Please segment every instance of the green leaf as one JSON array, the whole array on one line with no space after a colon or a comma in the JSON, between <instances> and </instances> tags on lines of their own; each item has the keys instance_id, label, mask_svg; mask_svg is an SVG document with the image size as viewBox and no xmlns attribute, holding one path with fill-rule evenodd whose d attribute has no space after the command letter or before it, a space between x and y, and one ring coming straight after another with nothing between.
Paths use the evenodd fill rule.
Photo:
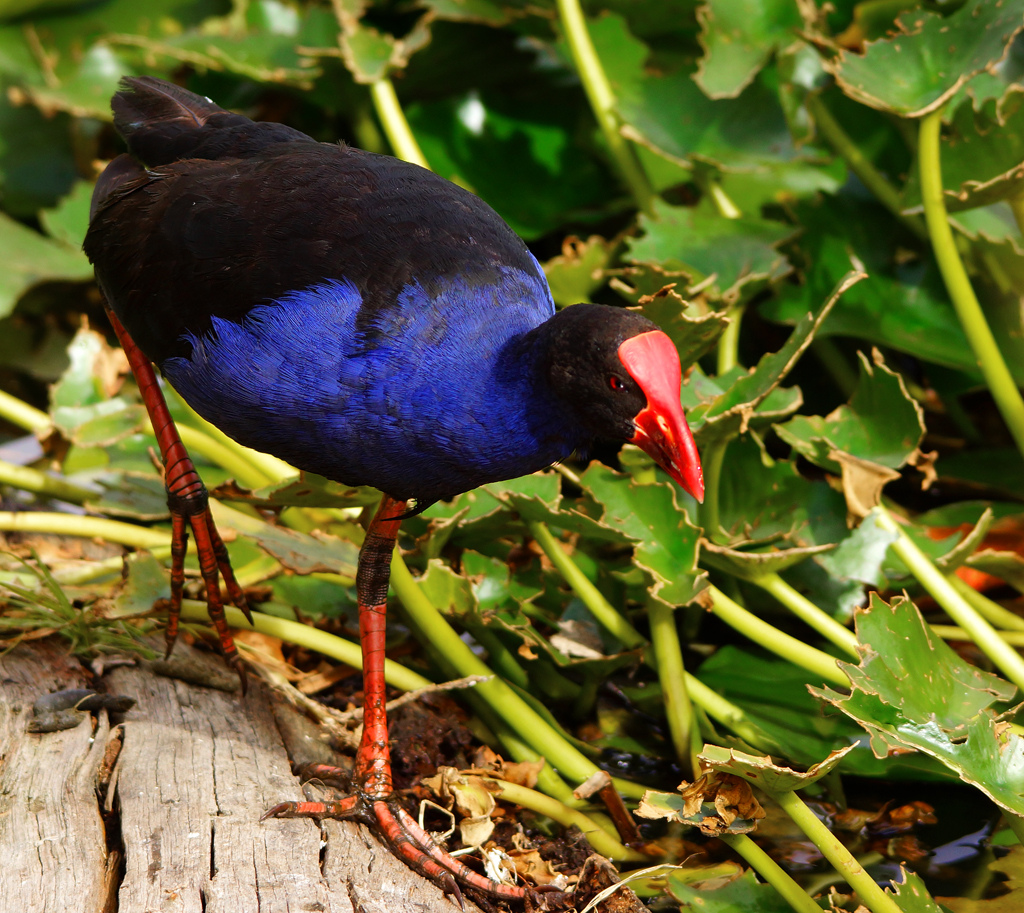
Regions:
<instances>
[{"instance_id":1,"label":"green leaf","mask_svg":"<svg viewBox=\"0 0 1024 913\"><path fill-rule=\"evenodd\" d=\"M1024 847L1018 844L1011 847L1007 856L993 860L987 867L990 872L1003 874L1007 878L999 886L1005 892L998 896L980 899L968 897L943 897L942 904L954 913L1016 913L1024 902Z\"/></svg>"},{"instance_id":2,"label":"green leaf","mask_svg":"<svg viewBox=\"0 0 1024 913\"><path fill-rule=\"evenodd\" d=\"M76 250L81 249L89 223L89 213L94 184L84 181L76 181L70 193L61 199L56 208L43 210L39 214L41 223L51 237Z\"/></svg>"},{"instance_id":3,"label":"green leaf","mask_svg":"<svg viewBox=\"0 0 1024 913\"><path fill-rule=\"evenodd\" d=\"M837 473L842 470L842 458L837 452L895 470L903 466L916 452L925 432L922 409L906 390L901 376L886 367L880 353L874 352L874 366L860 353L860 377L858 386L848 405L841 406L828 416L797 416L784 424L776 425L775 429L781 438L807 459L821 467Z\"/></svg>"},{"instance_id":4,"label":"green leaf","mask_svg":"<svg viewBox=\"0 0 1024 913\"><path fill-rule=\"evenodd\" d=\"M1017 692L1016 686L966 663L932 632L910 600L898 599L888 606L874 593L868 610L857 615L858 640L864 645L862 662L857 667L841 663L853 686L852 695L843 696L827 688L810 690L856 720L868 731L875 756L883 757L893 750L917 749L935 757L1004 808L1018 815L1024 813L1024 741L990 709L996 701L1010 701Z\"/></svg>"},{"instance_id":5,"label":"green leaf","mask_svg":"<svg viewBox=\"0 0 1024 913\"><path fill-rule=\"evenodd\" d=\"M346 486L313 473L300 472L298 477L290 478L253 491L243 488L231 481L212 489L210 494L220 500L242 502L264 509L277 509L285 507L328 508L346 508L373 505L380 501L380 492L366 486L360 487Z\"/></svg>"},{"instance_id":6,"label":"green leaf","mask_svg":"<svg viewBox=\"0 0 1024 913\"><path fill-rule=\"evenodd\" d=\"M317 531L316 537L273 525L225 506L211 498L210 508L218 528L223 536L226 530L231 530L256 542L260 548L280 562L286 569L302 575L320 572L334 573L353 578L356 574L358 547L352 543Z\"/></svg>"},{"instance_id":7,"label":"green leaf","mask_svg":"<svg viewBox=\"0 0 1024 913\"><path fill-rule=\"evenodd\" d=\"M796 410L803 403L799 391L779 391L772 395L778 385L793 368L836 303L845 291L865 277L863 273L849 272L815 313L807 313L795 328L779 351L763 355L755 369L739 377L705 407L697 406L689 412L689 422L699 447L706 448L714 443L729 439L751 427L765 426ZM716 378L721 383L726 378Z\"/></svg>"},{"instance_id":8,"label":"green leaf","mask_svg":"<svg viewBox=\"0 0 1024 913\"><path fill-rule=\"evenodd\" d=\"M709 889L697 889L670 875L667 881L666 889L671 896L682 905L680 910L707 913L735 913L739 911L746 913L791 913L792 907L771 885L759 882L753 869L747 869L741 876L720 887Z\"/></svg>"},{"instance_id":9,"label":"green leaf","mask_svg":"<svg viewBox=\"0 0 1024 913\"><path fill-rule=\"evenodd\" d=\"M1024 17L1018 4L1001 0L969 0L962 7L948 16L920 9L908 12L896 22L902 34L867 44L862 55L841 51L836 59L826 63L844 92L864 104L907 117L920 117L942 106L973 76L1001 59L1014 35L1024 27Z\"/></svg>"},{"instance_id":10,"label":"green leaf","mask_svg":"<svg viewBox=\"0 0 1024 913\"><path fill-rule=\"evenodd\" d=\"M21 296L27 291L40 283L50 281L86 281L92 277L92 267L82 252L46 238L0 212L0 250L3 250L4 268L0 275L0 318L10 313Z\"/></svg>"},{"instance_id":11,"label":"green leaf","mask_svg":"<svg viewBox=\"0 0 1024 913\"><path fill-rule=\"evenodd\" d=\"M871 279L846 293L821 329L822 334L849 336L912 354L917 358L977 375L978 369L932 256L914 254L915 243L883 208L868 200L859 200L844 194L797 205L796 216L805 230L794 246L807 263L801 284L782 284L776 288L776 298L759 307L766 318L793 325L822 299L851 266L851 254L869 275Z\"/></svg>"},{"instance_id":12,"label":"green leaf","mask_svg":"<svg viewBox=\"0 0 1024 913\"><path fill-rule=\"evenodd\" d=\"M704 587L703 580L697 566L699 529L691 524L685 511L677 505L676 488L667 484L638 485L625 476L594 462L581 477L583 486L605 509L600 523L623 533L636 543L634 563L655 578L649 589L650 596L669 606L687 604Z\"/></svg>"},{"instance_id":13,"label":"green leaf","mask_svg":"<svg viewBox=\"0 0 1024 913\"><path fill-rule=\"evenodd\" d=\"M855 746L849 746L832 752L823 760L809 767L807 771L801 772L775 764L770 757L760 757L706 743L699 756L700 760L715 770L741 777L769 793L787 792L806 787L832 771Z\"/></svg>"},{"instance_id":14,"label":"green leaf","mask_svg":"<svg viewBox=\"0 0 1024 913\"><path fill-rule=\"evenodd\" d=\"M654 263L671 270L684 270L697 282L714 275L722 297L729 301L738 299L742 286L757 282L776 282L790 271L788 263L775 246L793 235L794 228L785 224L752 217L733 219L722 218L708 200L697 207L673 207L659 199L654 201L654 216L640 215L640 226L644 233L640 238L627 240L629 260L639 263Z\"/></svg>"},{"instance_id":15,"label":"green leaf","mask_svg":"<svg viewBox=\"0 0 1024 913\"><path fill-rule=\"evenodd\" d=\"M793 0L708 0L697 10L701 26L700 41L705 53L694 79L707 96L714 99L735 97L749 84L777 47L792 40L794 30L803 24L797 6Z\"/></svg>"},{"instance_id":16,"label":"green leaf","mask_svg":"<svg viewBox=\"0 0 1024 913\"><path fill-rule=\"evenodd\" d=\"M949 127L943 132L941 144L941 172L947 211L956 212L987 206L998 201L1010 199L1024 191L1024 88L1014 86L1003 101L991 100L978 112L969 104L961 105L956 111ZM915 166L903 191L903 203L906 208L916 210L921 207L920 178L915 158Z\"/></svg>"},{"instance_id":17,"label":"green leaf","mask_svg":"<svg viewBox=\"0 0 1024 913\"><path fill-rule=\"evenodd\" d=\"M686 167L702 162L728 170L753 170L799 157L777 94L761 75L735 99L711 100L703 93L687 71L678 71L662 75L644 74L642 80L621 86L617 98L617 109L625 125L623 133L668 159Z\"/></svg>"},{"instance_id":18,"label":"green leaf","mask_svg":"<svg viewBox=\"0 0 1024 913\"><path fill-rule=\"evenodd\" d=\"M782 549L772 548L754 551L746 551L720 546L706 539L701 539L701 561L706 564L742 579L755 580L768 574L779 573L797 565L808 558L831 550L834 546L830 544Z\"/></svg>"},{"instance_id":19,"label":"green leaf","mask_svg":"<svg viewBox=\"0 0 1024 913\"><path fill-rule=\"evenodd\" d=\"M584 241L572 235L563 240L561 254L545 262L543 268L556 305L562 307L578 303L589 303L591 294L605 284L604 270L609 264L619 244L614 241L610 242L595 234Z\"/></svg>"}]
</instances>

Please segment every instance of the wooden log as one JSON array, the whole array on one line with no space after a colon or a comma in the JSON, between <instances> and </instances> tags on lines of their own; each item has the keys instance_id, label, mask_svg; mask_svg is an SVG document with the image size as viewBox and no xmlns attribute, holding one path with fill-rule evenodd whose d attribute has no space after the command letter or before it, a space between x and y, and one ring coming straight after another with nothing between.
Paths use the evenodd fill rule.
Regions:
<instances>
[{"instance_id":1,"label":"wooden log","mask_svg":"<svg viewBox=\"0 0 1024 913\"><path fill-rule=\"evenodd\" d=\"M0 838L0 909L80 913L258 913L309 911L313 913L458 913L458 904L395 858L370 830L353 822L317 822L301 819L258 821L264 810L282 801L303 798L273 713L271 692L255 681L246 697L155 675L146 668L119 667L91 686L84 670L57 645L32 644L0 659ZM41 693L72 687L90 687L135 698L137 703L111 731L103 713L95 726L87 719L75 730L37 735L24 732L32 703ZM113 757L119 749L102 802L96 788L105 753ZM480 911L467 901L468 913Z\"/></svg>"},{"instance_id":2,"label":"wooden log","mask_svg":"<svg viewBox=\"0 0 1024 913\"><path fill-rule=\"evenodd\" d=\"M29 733L26 728L32 717L32 704L43 693L86 686L86 672L54 642L21 645L0 659L0 861L0 907L13 911L65 911L69 913L100 913L108 908L117 868L117 855L108 852L104 824L96 798L96 775L102 761L109 728L104 713L94 734L92 720L87 718L77 728L53 733Z\"/></svg>"}]
</instances>

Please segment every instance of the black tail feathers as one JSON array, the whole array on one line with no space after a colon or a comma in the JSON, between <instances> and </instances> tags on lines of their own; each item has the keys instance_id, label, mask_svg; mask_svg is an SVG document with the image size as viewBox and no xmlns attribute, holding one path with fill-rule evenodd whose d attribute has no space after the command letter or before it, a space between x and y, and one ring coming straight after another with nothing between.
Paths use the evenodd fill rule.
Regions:
<instances>
[{"instance_id":1,"label":"black tail feathers","mask_svg":"<svg viewBox=\"0 0 1024 913\"><path fill-rule=\"evenodd\" d=\"M255 123L244 116L226 111L208 99L159 78L143 76L122 78L120 90L111 99L115 128L125 140L131 153L146 166L155 167L186 159L245 158L274 143L311 140L305 134L279 123Z\"/></svg>"}]
</instances>

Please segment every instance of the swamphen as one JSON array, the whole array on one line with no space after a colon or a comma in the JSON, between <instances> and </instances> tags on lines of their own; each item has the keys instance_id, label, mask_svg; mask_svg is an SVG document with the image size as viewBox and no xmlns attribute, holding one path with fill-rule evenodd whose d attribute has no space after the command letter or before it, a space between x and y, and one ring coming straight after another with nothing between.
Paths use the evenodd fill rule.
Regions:
<instances>
[{"instance_id":1,"label":"swamphen","mask_svg":"<svg viewBox=\"0 0 1024 913\"><path fill-rule=\"evenodd\" d=\"M110 163L97 182L85 247L107 301L110 318L131 363L159 440L173 525L169 651L177 633L188 526L195 537L208 603L226 658L242 671L224 616L218 571L234 604L249 613L208 510L206 491L182 445L157 383L153 361L194 410L241 443L345 484L375 486L384 494L359 556L357 586L364 667L365 725L356 765L357 793L333 810L373 818L400 857L462 899L456 881L505 898L522 898L524 890L492 883L441 852L407 814L393 804L383 676L385 610L392 552L403 515L482 484L528 474L565 458L596 438L636 442L699 501L704 494L700 463L680 405L680 362L671 340L644 317L619 308L580 304L556 312L543 272L520 238L478 197L418 166L341 145L322 144L280 123L256 123L158 78L126 78L112 101L114 123L130 150ZM288 815L324 812L321 805L288 802L270 813Z\"/></svg>"}]
</instances>

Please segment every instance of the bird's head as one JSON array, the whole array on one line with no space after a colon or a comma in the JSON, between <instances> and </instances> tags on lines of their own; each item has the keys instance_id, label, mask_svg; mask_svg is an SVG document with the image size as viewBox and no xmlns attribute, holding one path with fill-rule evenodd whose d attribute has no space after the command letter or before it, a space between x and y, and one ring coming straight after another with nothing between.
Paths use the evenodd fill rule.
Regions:
<instances>
[{"instance_id":1,"label":"bird's head","mask_svg":"<svg viewBox=\"0 0 1024 913\"><path fill-rule=\"evenodd\" d=\"M698 501L703 502L704 486L699 455L680 403L681 365L674 344L655 324L635 312L613 307L582 304L563 309L548 322L549 340L545 368L552 391L571 406L579 421L596 437L633 442L651 456L664 470Z\"/></svg>"}]
</instances>

